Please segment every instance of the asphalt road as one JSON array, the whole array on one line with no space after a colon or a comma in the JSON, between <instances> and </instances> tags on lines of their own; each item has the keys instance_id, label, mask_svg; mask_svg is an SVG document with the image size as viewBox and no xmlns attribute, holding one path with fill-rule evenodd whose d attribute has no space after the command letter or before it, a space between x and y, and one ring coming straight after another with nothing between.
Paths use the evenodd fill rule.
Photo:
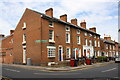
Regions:
<instances>
[{"instance_id":1,"label":"asphalt road","mask_svg":"<svg viewBox=\"0 0 120 80\"><path fill-rule=\"evenodd\" d=\"M116 63L114 64L110 64L103 66L93 68L80 70L75 71L61 72L52 72L36 70L27 69L15 67L3 65L2 72L2 76L10 78L118 78L118 64Z\"/></svg>"}]
</instances>

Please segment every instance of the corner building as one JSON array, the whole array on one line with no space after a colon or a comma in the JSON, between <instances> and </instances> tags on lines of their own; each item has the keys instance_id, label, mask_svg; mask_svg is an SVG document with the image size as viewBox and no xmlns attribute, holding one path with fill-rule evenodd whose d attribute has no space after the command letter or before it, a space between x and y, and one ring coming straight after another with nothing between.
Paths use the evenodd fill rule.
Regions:
<instances>
[{"instance_id":1,"label":"corner building","mask_svg":"<svg viewBox=\"0 0 120 80\"><path fill-rule=\"evenodd\" d=\"M38 65L42 64L46 65L51 62L57 63L61 63L68 62L72 58L77 59L83 56L89 57L98 56L101 54L100 43L100 35L96 33L96 29L95 27L88 29L86 29L86 22L84 21L80 22L80 26L78 26L77 21L77 19L71 19L71 22L67 22L67 15L65 14L60 16L60 19L53 17L53 9L51 8L45 11L45 14L32 10L31 10L27 8L24 13L17 26L14 32L14 36L13 37L14 41L13 46L13 63L20 64L26 64L27 62L27 58L30 58L32 62L33 65Z\"/></svg>"}]
</instances>

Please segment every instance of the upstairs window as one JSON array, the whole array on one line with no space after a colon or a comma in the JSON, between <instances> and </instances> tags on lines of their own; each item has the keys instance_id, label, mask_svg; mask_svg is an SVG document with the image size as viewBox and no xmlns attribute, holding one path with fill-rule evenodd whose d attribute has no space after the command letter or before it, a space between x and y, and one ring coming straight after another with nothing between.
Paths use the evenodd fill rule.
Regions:
<instances>
[{"instance_id":1,"label":"upstairs window","mask_svg":"<svg viewBox=\"0 0 120 80\"><path fill-rule=\"evenodd\" d=\"M67 30L65 31L70 31L70 27L68 26L67 25L65 29Z\"/></svg>"},{"instance_id":2,"label":"upstairs window","mask_svg":"<svg viewBox=\"0 0 120 80\"><path fill-rule=\"evenodd\" d=\"M98 41L98 47L100 47L100 41Z\"/></svg>"},{"instance_id":3,"label":"upstairs window","mask_svg":"<svg viewBox=\"0 0 120 80\"><path fill-rule=\"evenodd\" d=\"M108 49L108 44L106 44L106 49Z\"/></svg>"},{"instance_id":4,"label":"upstairs window","mask_svg":"<svg viewBox=\"0 0 120 80\"><path fill-rule=\"evenodd\" d=\"M70 58L70 48L66 48L66 58Z\"/></svg>"},{"instance_id":5,"label":"upstairs window","mask_svg":"<svg viewBox=\"0 0 120 80\"><path fill-rule=\"evenodd\" d=\"M87 32L86 33L85 31L84 36L87 36Z\"/></svg>"},{"instance_id":6,"label":"upstairs window","mask_svg":"<svg viewBox=\"0 0 120 80\"><path fill-rule=\"evenodd\" d=\"M96 38L96 35L94 35L94 38Z\"/></svg>"},{"instance_id":7,"label":"upstairs window","mask_svg":"<svg viewBox=\"0 0 120 80\"><path fill-rule=\"evenodd\" d=\"M53 30L49 30L49 41L54 41L54 31Z\"/></svg>"},{"instance_id":8,"label":"upstairs window","mask_svg":"<svg viewBox=\"0 0 120 80\"><path fill-rule=\"evenodd\" d=\"M24 32L23 37L23 42L26 42L26 34Z\"/></svg>"},{"instance_id":9,"label":"upstairs window","mask_svg":"<svg viewBox=\"0 0 120 80\"><path fill-rule=\"evenodd\" d=\"M80 36L77 36L77 44L80 44Z\"/></svg>"},{"instance_id":10,"label":"upstairs window","mask_svg":"<svg viewBox=\"0 0 120 80\"><path fill-rule=\"evenodd\" d=\"M78 28L77 30L77 34L80 34L80 30Z\"/></svg>"},{"instance_id":11,"label":"upstairs window","mask_svg":"<svg viewBox=\"0 0 120 80\"><path fill-rule=\"evenodd\" d=\"M113 46L113 50L115 50L115 46Z\"/></svg>"},{"instance_id":12,"label":"upstairs window","mask_svg":"<svg viewBox=\"0 0 120 80\"><path fill-rule=\"evenodd\" d=\"M92 40L89 40L90 46L92 46Z\"/></svg>"},{"instance_id":13,"label":"upstairs window","mask_svg":"<svg viewBox=\"0 0 120 80\"><path fill-rule=\"evenodd\" d=\"M66 43L70 43L70 33L66 33Z\"/></svg>"},{"instance_id":14,"label":"upstairs window","mask_svg":"<svg viewBox=\"0 0 120 80\"><path fill-rule=\"evenodd\" d=\"M22 29L24 29L22 30L26 29L26 22L24 22L23 25Z\"/></svg>"},{"instance_id":15,"label":"upstairs window","mask_svg":"<svg viewBox=\"0 0 120 80\"><path fill-rule=\"evenodd\" d=\"M54 25L52 21L49 21L49 27L54 27Z\"/></svg>"},{"instance_id":16,"label":"upstairs window","mask_svg":"<svg viewBox=\"0 0 120 80\"><path fill-rule=\"evenodd\" d=\"M99 35L98 38L99 39L100 39Z\"/></svg>"},{"instance_id":17,"label":"upstairs window","mask_svg":"<svg viewBox=\"0 0 120 80\"><path fill-rule=\"evenodd\" d=\"M96 48L97 46L97 41L95 39L94 44Z\"/></svg>"},{"instance_id":18,"label":"upstairs window","mask_svg":"<svg viewBox=\"0 0 120 80\"><path fill-rule=\"evenodd\" d=\"M92 34L89 34L89 37L92 37Z\"/></svg>"},{"instance_id":19,"label":"upstairs window","mask_svg":"<svg viewBox=\"0 0 120 80\"><path fill-rule=\"evenodd\" d=\"M110 44L110 48L111 50L111 46Z\"/></svg>"},{"instance_id":20,"label":"upstairs window","mask_svg":"<svg viewBox=\"0 0 120 80\"><path fill-rule=\"evenodd\" d=\"M85 44L87 47L88 44L88 40L86 38L85 40Z\"/></svg>"}]
</instances>

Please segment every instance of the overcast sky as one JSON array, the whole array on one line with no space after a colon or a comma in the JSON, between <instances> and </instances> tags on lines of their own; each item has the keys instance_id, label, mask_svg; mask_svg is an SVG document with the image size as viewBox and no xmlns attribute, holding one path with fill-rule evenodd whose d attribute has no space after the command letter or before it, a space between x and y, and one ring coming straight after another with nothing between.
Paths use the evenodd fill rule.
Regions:
<instances>
[{"instance_id":1,"label":"overcast sky","mask_svg":"<svg viewBox=\"0 0 120 80\"><path fill-rule=\"evenodd\" d=\"M112 39L118 41L118 1L116 0L10 0L0 0L0 34L10 35L9 34L9 30L11 29L15 29L15 28L24 12L26 8L28 8L44 13L45 10L49 8L53 8L54 12L54 17L59 18L59 16L63 14L67 14L68 18L68 22L70 22L71 19L76 18L78 19L78 23L79 25L81 21L85 19L87 23L87 28L94 27L98 28L97 29L97 33L99 33L103 39L104 34L109 35L111 35Z\"/></svg>"}]
</instances>

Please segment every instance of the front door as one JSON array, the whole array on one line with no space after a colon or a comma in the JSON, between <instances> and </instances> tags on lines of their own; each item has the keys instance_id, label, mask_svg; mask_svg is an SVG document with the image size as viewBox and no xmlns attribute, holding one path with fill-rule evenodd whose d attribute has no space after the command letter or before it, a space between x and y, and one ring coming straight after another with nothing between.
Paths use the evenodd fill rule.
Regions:
<instances>
[{"instance_id":1,"label":"front door","mask_svg":"<svg viewBox=\"0 0 120 80\"><path fill-rule=\"evenodd\" d=\"M59 59L58 57L59 61L63 61L63 47L61 45L58 49L58 53L59 57L58 55Z\"/></svg>"}]
</instances>

